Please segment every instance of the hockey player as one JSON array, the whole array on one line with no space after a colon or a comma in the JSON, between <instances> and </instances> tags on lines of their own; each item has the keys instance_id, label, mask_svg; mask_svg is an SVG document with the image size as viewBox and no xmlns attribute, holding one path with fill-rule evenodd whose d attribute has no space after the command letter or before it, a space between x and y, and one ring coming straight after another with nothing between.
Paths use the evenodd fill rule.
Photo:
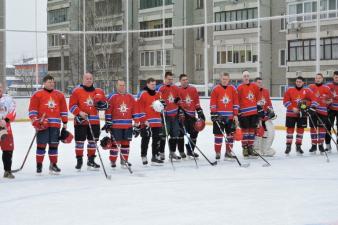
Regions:
<instances>
[{"instance_id":1,"label":"hockey player","mask_svg":"<svg viewBox=\"0 0 338 225\"><path fill-rule=\"evenodd\" d=\"M136 102L133 96L126 92L126 86L125 81L121 80L117 81L116 89L117 91L110 94L108 100L109 108L105 112L105 120L106 122L103 129L110 133L112 138L112 147L110 150L110 157L111 167L114 168L116 167L116 161L120 150L121 157L120 160L122 166L124 167L127 162L130 167L131 165L128 161L130 147L130 142L132 139L133 130L132 126L133 118L135 122L135 126L139 126L139 121L140 115L138 112Z\"/></svg>"},{"instance_id":2,"label":"hockey player","mask_svg":"<svg viewBox=\"0 0 338 225\"><path fill-rule=\"evenodd\" d=\"M265 88L263 86L262 78L255 78L255 82L259 88L259 95L257 104L259 119L259 126L263 131L262 136L256 135L254 146L254 149L262 155L271 157L275 155L275 150L271 148L274 139L275 133L274 125L271 120L276 118L273 108L271 100L269 91Z\"/></svg>"},{"instance_id":3,"label":"hockey player","mask_svg":"<svg viewBox=\"0 0 338 225\"><path fill-rule=\"evenodd\" d=\"M85 73L83 76L83 83L74 89L70 97L69 104L69 110L74 116L75 146L75 151L76 155L77 163L75 167L77 170L81 170L83 163L84 142L88 139L87 149L87 153L88 159L87 163L88 169L97 170L101 167L94 160L96 156L95 154L96 150L96 143L100 135L100 129L99 110L104 110L108 108L108 106L103 90L99 88L95 88L93 85L93 75L90 73ZM88 122L89 121L94 135L93 139Z\"/></svg>"},{"instance_id":4,"label":"hockey player","mask_svg":"<svg viewBox=\"0 0 338 225\"><path fill-rule=\"evenodd\" d=\"M332 102L329 106L328 113L328 119L327 128L330 132L333 127L336 120L336 132L338 129L338 71L335 71L333 74L333 82L326 85L330 88L330 89L332 96ZM331 143L331 138L330 134L326 133L325 140L326 145L326 149L327 151L331 151L331 146L330 141Z\"/></svg>"},{"instance_id":5,"label":"hockey player","mask_svg":"<svg viewBox=\"0 0 338 225\"><path fill-rule=\"evenodd\" d=\"M249 72L245 70L242 75L242 80L243 82L239 85L237 89L238 93L239 105L239 123L242 130L243 136L242 142L243 154L244 157L253 156L258 156L255 152L253 147L255 138L255 134L259 120L258 121L257 103L259 95L259 88L254 82L250 82L250 76Z\"/></svg>"},{"instance_id":6,"label":"hockey player","mask_svg":"<svg viewBox=\"0 0 338 225\"><path fill-rule=\"evenodd\" d=\"M200 101L198 93L196 88L190 85L189 84L188 76L185 74L180 74L179 80L181 85L179 88L179 96L181 100L180 106L182 111L184 114L183 120L181 126L185 126L186 132L190 135L190 139L194 143L186 144L187 154L190 157L199 157L199 155L193 151L197 140L198 132L194 129L194 125L196 121L196 111L197 113L198 119L205 121L205 117L202 109L200 105ZM178 142L178 147L180 154L182 158L186 158L186 154L184 152L184 130L181 130Z\"/></svg>"},{"instance_id":7,"label":"hockey player","mask_svg":"<svg viewBox=\"0 0 338 225\"><path fill-rule=\"evenodd\" d=\"M48 75L43 78L43 89L36 91L30 99L29 112L29 117L31 120L33 126L36 130L37 134L36 140L37 144L36 158L37 166L37 173L39 176L42 172L42 168L46 147L49 146L48 155L49 153L50 165L49 170L51 174L59 174L61 171L57 165L58 157L58 149L60 132L61 122L63 123L63 128L67 129L68 115L68 111L64 93L54 89L55 84L53 76Z\"/></svg>"},{"instance_id":8,"label":"hockey player","mask_svg":"<svg viewBox=\"0 0 338 225\"><path fill-rule=\"evenodd\" d=\"M319 105L317 106L316 111L309 119L311 138L312 146L309 152L311 153L315 153L317 149L317 145L320 152L323 153L325 150L323 145L325 137L326 131L325 127L328 122L328 107L332 102L333 95L332 94L329 87L323 84L324 77L321 73L317 73L315 77L315 84L309 85L309 89L313 92L317 99Z\"/></svg>"},{"instance_id":9,"label":"hockey player","mask_svg":"<svg viewBox=\"0 0 338 225\"><path fill-rule=\"evenodd\" d=\"M8 95L3 93L3 87L1 83L0 84L0 146L2 151L2 158L4 169L4 178L13 179L15 178L13 174L11 172L12 158L13 154L14 146L13 136L11 127L10 122L14 121L16 115L15 108L15 103L12 97Z\"/></svg>"},{"instance_id":10,"label":"hockey player","mask_svg":"<svg viewBox=\"0 0 338 225\"><path fill-rule=\"evenodd\" d=\"M156 90L156 82L153 78L149 78L146 82L146 87L138 94L137 101L139 109L141 116L140 120L141 124L140 126L141 130L140 132L142 140L141 141L141 155L143 166L148 164L147 156L147 152L150 139L152 137L152 157L151 159L152 165L162 165L164 161L160 159L159 151L160 149L160 144L162 133L162 125L161 112L164 108L163 104L159 101L160 99L160 94Z\"/></svg>"},{"instance_id":11,"label":"hockey player","mask_svg":"<svg viewBox=\"0 0 338 225\"><path fill-rule=\"evenodd\" d=\"M232 153L233 143L233 135L235 131L236 127L238 123L238 110L239 106L238 99L238 94L235 87L229 84L230 80L230 75L227 73L222 73L220 76L220 84L216 85L211 92L210 103L211 119L213 123L214 144L214 148L216 155L216 160L219 160L221 157L221 151L223 139L223 133L225 130L226 136L226 144L225 159L231 159L235 157Z\"/></svg>"},{"instance_id":12,"label":"hockey player","mask_svg":"<svg viewBox=\"0 0 338 225\"><path fill-rule=\"evenodd\" d=\"M301 148L304 130L307 126L307 112L315 112L315 108L316 108L318 104L315 97L313 93L310 89L304 87L304 78L300 76L296 78L295 87L288 88L284 95L283 103L287 110L286 113L286 125L287 130L286 139L286 147L285 154L289 154L291 150L291 147L293 139L293 134L297 123L297 128L296 133L297 131L296 142L296 150L299 155L304 153ZM308 110L308 107L311 107L311 110Z\"/></svg>"},{"instance_id":13,"label":"hockey player","mask_svg":"<svg viewBox=\"0 0 338 225\"><path fill-rule=\"evenodd\" d=\"M178 105L180 100L179 95L179 91L178 87L173 84L173 74L169 71L165 73L164 83L157 86L156 90L160 93L160 97L165 101L165 118L162 118L165 120L167 128L166 129L169 134L163 135L161 140L160 153L161 160L165 160L164 152L166 140L166 135L170 135L169 142L169 151L170 149L169 157L175 160L179 160L182 158L175 153L178 142L179 130L179 120L178 122L179 109Z\"/></svg>"}]
</instances>

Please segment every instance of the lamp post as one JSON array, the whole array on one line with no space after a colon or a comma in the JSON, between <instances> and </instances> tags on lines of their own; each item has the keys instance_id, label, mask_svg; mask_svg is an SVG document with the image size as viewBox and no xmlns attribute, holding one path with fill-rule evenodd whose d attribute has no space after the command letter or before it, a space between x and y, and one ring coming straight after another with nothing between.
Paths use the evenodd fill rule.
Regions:
<instances>
[{"instance_id":1,"label":"lamp post","mask_svg":"<svg viewBox=\"0 0 338 225\"><path fill-rule=\"evenodd\" d=\"M65 92L65 88L64 73L64 41L66 38L65 34L61 34L61 61L61 90L64 94Z\"/></svg>"}]
</instances>

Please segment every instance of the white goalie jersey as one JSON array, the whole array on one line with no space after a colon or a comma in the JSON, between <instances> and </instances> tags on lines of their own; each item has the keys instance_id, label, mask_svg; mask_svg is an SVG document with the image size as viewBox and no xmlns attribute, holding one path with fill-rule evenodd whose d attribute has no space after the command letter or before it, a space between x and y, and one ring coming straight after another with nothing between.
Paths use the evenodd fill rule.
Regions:
<instances>
[{"instance_id":1,"label":"white goalie jersey","mask_svg":"<svg viewBox=\"0 0 338 225\"><path fill-rule=\"evenodd\" d=\"M4 119L7 118L11 121L13 121L15 119L16 113L15 108L16 110L16 105L14 99L10 96L4 93L0 99L0 119Z\"/></svg>"}]
</instances>

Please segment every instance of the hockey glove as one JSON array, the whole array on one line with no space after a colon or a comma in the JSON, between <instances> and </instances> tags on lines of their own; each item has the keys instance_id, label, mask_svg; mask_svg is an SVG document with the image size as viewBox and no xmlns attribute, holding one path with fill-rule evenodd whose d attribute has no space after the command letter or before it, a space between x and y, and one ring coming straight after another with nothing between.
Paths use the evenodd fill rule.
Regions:
<instances>
[{"instance_id":1,"label":"hockey glove","mask_svg":"<svg viewBox=\"0 0 338 225\"><path fill-rule=\"evenodd\" d=\"M43 119L42 121L39 119L35 119L32 124L33 124L34 128L38 131L40 131L44 130L48 128L48 119L44 118L46 119Z\"/></svg>"},{"instance_id":2,"label":"hockey glove","mask_svg":"<svg viewBox=\"0 0 338 225\"><path fill-rule=\"evenodd\" d=\"M133 128L133 134L136 139L140 134L141 132L141 126L139 125L134 125Z\"/></svg>"},{"instance_id":3,"label":"hockey glove","mask_svg":"<svg viewBox=\"0 0 338 225\"><path fill-rule=\"evenodd\" d=\"M177 103L181 100L180 97L176 97L174 100L174 103L177 104L179 104Z\"/></svg>"},{"instance_id":4,"label":"hockey glove","mask_svg":"<svg viewBox=\"0 0 338 225\"><path fill-rule=\"evenodd\" d=\"M202 108L197 108L196 110L198 117L199 118L205 121L206 119L204 114Z\"/></svg>"},{"instance_id":5,"label":"hockey glove","mask_svg":"<svg viewBox=\"0 0 338 225\"><path fill-rule=\"evenodd\" d=\"M104 125L101 130L103 130L107 132L107 133L111 132L113 123L111 122L113 121L106 121Z\"/></svg>"},{"instance_id":6,"label":"hockey glove","mask_svg":"<svg viewBox=\"0 0 338 225\"><path fill-rule=\"evenodd\" d=\"M151 128L147 125L143 125L145 126L142 126L140 134L142 138L152 137L151 136Z\"/></svg>"},{"instance_id":7,"label":"hockey glove","mask_svg":"<svg viewBox=\"0 0 338 225\"><path fill-rule=\"evenodd\" d=\"M167 105L164 99L159 99L160 103L161 102L164 107L164 109Z\"/></svg>"}]
</instances>

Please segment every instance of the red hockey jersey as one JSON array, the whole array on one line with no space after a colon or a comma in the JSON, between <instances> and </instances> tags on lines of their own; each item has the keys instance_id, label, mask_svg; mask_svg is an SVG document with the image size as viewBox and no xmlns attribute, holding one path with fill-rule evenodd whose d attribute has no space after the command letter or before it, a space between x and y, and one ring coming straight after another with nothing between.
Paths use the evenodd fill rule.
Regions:
<instances>
[{"instance_id":1,"label":"red hockey jersey","mask_svg":"<svg viewBox=\"0 0 338 225\"><path fill-rule=\"evenodd\" d=\"M327 116L328 114L328 106L327 102L328 100L333 98L333 96L328 86L321 84L323 85L310 84L312 85L309 85L310 90L314 93L317 99L318 105L316 109L317 113L322 115Z\"/></svg>"},{"instance_id":2,"label":"red hockey jersey","mask_svg":"<svg viewBox=\"0 0 338 225\"><path fill-rule=\"evenodd\" d=\"M288 88L284 95L283 102L284 106L287 108L286 115L288 117L299 117L299 113L295 113L293 112L293 108L298 108L298 103L303 100L310 101L310 105L316 107L318 106L318 104L315 96L312 91L308 88L304 88L298 89L294 87L289 87L291 88Z\"/></svg>"},{"instance_id":3,"label":"red hockey jersey","mask_svg":"<svg viewBox=\"0 0 338 225\"><path fill-rule=\"evenodd\" d=\"M114 128L123 129L127 129L133 126L132 125L133 118L136 123L138 123L141 116L141 115L138 111L136 101L132 95L128 93L124 94L118 93L112 93L108 98L109 107L105 112L105 117L106 121L112 121L113 125L111 126Z\"/></svg>"},{"instance_id":4,"label":"red hockey jersey","mask_svg":"<svg viewBox=\"0 0 338 225\"><path fill-rule=\"evenodd\" d=\"M98 88L92 88L92 90L88 91L81 85L74 89L70 97L69 102L69 109L71 113L75 116L78 116L81 110L89 115L88 117L91 124L100 124L98 111L94 106L94 98L96 94L101 94L99 95L105 96L105 95L102 89Z\"/></svg>"},{"instance_id":5,"label":"red hockey jersey","mask_svg":"<svg viewBox=\"0 0 338 225\"><path fill-rule=\"evenodd\" d=\"M159 84L156 89L159 93L160 94L160 98L164 99L166 103L166 108L165 108L167 117L168 116L172 116L173 117L177 115L178 111L178 104L174 102L176 98L179 97L179 91L178 87L174 85L171 85Z\"/></svg>"},{"instance_id":6,"label":"red hockey jersey","mask_svg":"<svg viewBox=\"0 0 338 225\"><path fill-rule=\"evenodd\" d=\"M239 102L239 112L241 116L248 116L257 114L257 103L259 96L259 87L254 83L250 82L249 84L240 84L237 89Z\"/></svg>"},{"instance_id":7,"label":"red hockey jersey","mask_svg":"<svg viewBox=\"0 0 338 225\"><path fill-rule=\"evenodd\" d=\"M179 87L179 96L181 100L180 103L180 107L182 107L185 112L189 115L193 117L195 117L195 115L196 109L201 108L199 96L196 88L190 85L186 86L188 87Z\"/></svg>"},{"instance_id":8,"label":"red hockey jersey","mask_svg":"<svg viewBox=\"0 0 338 225\"><path fill-rule=\"evenodd\" d=\"M259 92L257 104L262 106L265 113L269 109L273 109L272 103L270 98L270 94L268 90L269 89L263 88L259 88Z\"/></svg>"},{"instance_id":9,"label":"red hockey jersey","mask_svg":"<svg viewBox=\"0 0 338 225\"><path fill-rule=\"evenodd\" d=\"M29 119L34 120L40 118L45 114L44 118L48 119L48 127L54 127L61 128L60 122L67 123L68 121L68 111L66 102L64 94L60 91L56 90L49 91L45 89L37 90L33 95L30 100L29 109Z\"/></svg>"},{"instance_id":10,"label":"red hockey jersey","mask_svg":"<svg viewBox=\"0 0 338 225\"><path fill-rule=\"evenodd\" d=\"M144 123L148 122L150 127L162 127L162 124L161 113L154 111L153 107L152 105L155 100L159 100L160 99L160 95L159 93L154 91L154 95L152 95L147 91L149 90L143 90L138 94L137 99L138 108L140 113L140 122Z\"/></svg>"},{"instance_id":11,"label":"red hockey jersey","mask_svg":"<svg viewBox=\"0 0 338 225\"><path fill-rule=\"evenodd\" d=\"M210 102L210 108L211 112L217 112L219 115L229 117L231 120L233 117L238 115L239 104L238 99L238 94L235 87L233 85L223 86L219 84L213 88L213 89L211 93Z\"/></svg>"},{"instance_id":12,"label":"red hockey jersey","mask_svg":"<svg viewBox=\"0 0 338 225\"><path fill-rule=\"evenodd\" d=\"M334 101L330 104L329 108L332 110L334 110L338 111L338 82L337 84L333 83L330 83L326 85L328 86L330 90L332 95L332 100Z\"/></svg>"}]
</instances>

